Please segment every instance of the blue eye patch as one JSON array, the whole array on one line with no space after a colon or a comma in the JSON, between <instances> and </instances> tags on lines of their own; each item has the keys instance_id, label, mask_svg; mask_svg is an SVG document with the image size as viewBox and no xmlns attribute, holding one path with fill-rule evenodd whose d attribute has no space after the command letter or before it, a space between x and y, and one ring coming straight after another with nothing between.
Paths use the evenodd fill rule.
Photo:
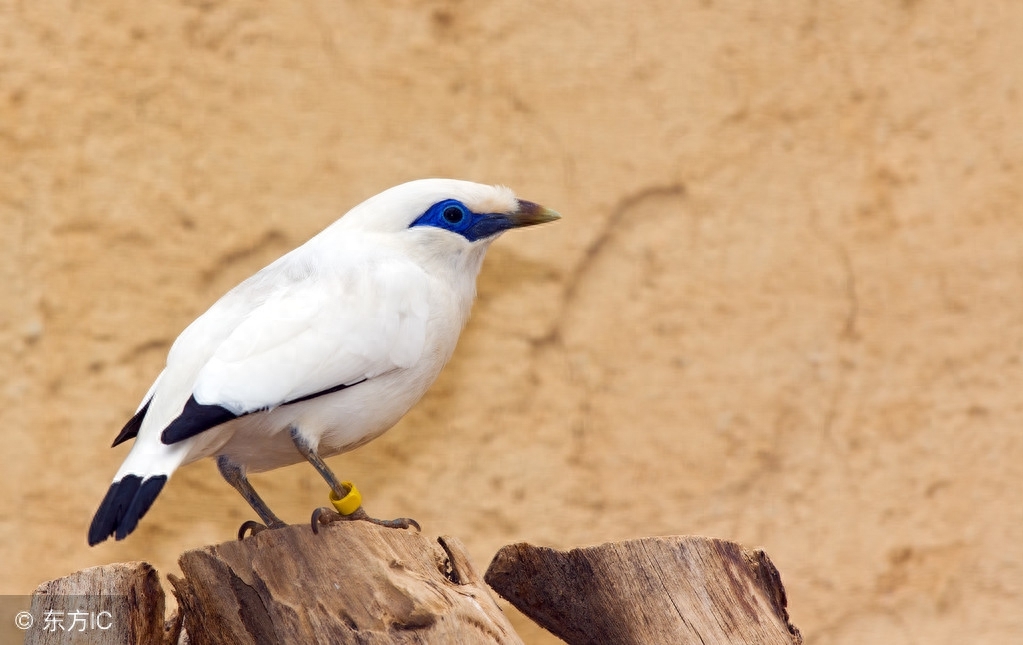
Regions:
<instances>
[{"instance_id":1,"label":"blue eye patch","mask_svg":"<svg viewBox=\"0 0 1023 645\"><path fill-rule=\"evenodd\" d=\"M472 211L458 200L451 199L438 202L432 206L412 223L409 228L420 226L430 226L447 230L460 235L472 242L494 235L517 225L505 214L496 213L492 214L480 214Z\"/></svg>"}]
</instances>

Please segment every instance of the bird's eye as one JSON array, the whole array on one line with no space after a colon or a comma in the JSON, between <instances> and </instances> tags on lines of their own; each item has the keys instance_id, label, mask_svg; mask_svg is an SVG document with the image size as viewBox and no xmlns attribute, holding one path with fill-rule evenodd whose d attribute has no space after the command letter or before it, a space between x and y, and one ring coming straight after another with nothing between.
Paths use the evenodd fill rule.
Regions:
<instances>
[{"instance_id":1,"label":"bird's eye","mask_svg":"<svg viewBox=\"0 0 1023 645\"><path fill-rule=\"evenodd\" d=\"M462 210L456 206L450 206L445 208L442 214L443 219L450 224L458 224L463 220L464 214Z\"/></svg>"}]
</instances>

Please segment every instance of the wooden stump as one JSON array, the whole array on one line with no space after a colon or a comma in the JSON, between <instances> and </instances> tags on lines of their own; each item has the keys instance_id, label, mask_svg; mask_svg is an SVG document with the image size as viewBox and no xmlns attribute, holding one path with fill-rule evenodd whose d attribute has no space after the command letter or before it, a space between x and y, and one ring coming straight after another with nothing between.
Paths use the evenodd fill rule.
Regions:
<instances>
[{"instance_id":1,"label":"wooden stump","mask_svg":"<svg viewBox=\"0 0 1023 645\"><path fill-rule=\"evenodd\" d=\"M533 620L571 645L664 643L706 645L744 644L797 645L803 641L798 630L789 623L784 590L777 570L763 551L748 551L734 543L700 537L667 537L621 542L563 552L524 544L506 546L498 552L484 577L491 587Z\"/></svg>"},{"instance_id":2,"label":"wooden stump","mask_svg":"<svg viewBox=\"0 0 1023 645\"><path fill-rule=\"evenodd\" d=\"M416 532L384 528L364 522L341 522L322 527L316 536L308 526L294 526L262 532L243 541L234 541L187 552L178 560L185 578L170 578L181 607L183 627L192 645L223 643L361 643L522 644L487 589L459 540L446 536L433 541Z\"/></svg>"},{"instance_id":3,"label":"wooden stump","mask_svg":"<svg viewBox=\"0 0 1023 645\"><path fill-rule=\"evenodd\" d=\"M73 643L77 645L162 645L164 638L164 594L156 570L146 562L131 562L90 568L42 584L35 590L30 611L36 623L25 632L25 645L53 645Z\"/></svg>"},{"instance_id":4,"label":"wooden stump","mask_svg":"<svg viewBox=\"0 0 1023 645\"><path fill-rule=\"evenodd\" d=\"M315 534L305 525L269 530L249 538L188 551L179 560L184 577L170 576L180 610L164 625L164 595L155 570L144 562L90 568L40 586L32 600L32 612L39 624L26 633L28 645L86 643L160 645L350 643L522 644L456 538L430 539L417 532L389 529L362 522L337 522ZM733 543L703 537L646 538L565 552L522 544L504 547L492 561L485 580L532 619L572 645L660 643L714 645L798 645L802 638L788 620L785 595L777 570L762 551L749 551ZM60 613L61 629L42 630L45 611Z\"/></svg>"}]
</instances>

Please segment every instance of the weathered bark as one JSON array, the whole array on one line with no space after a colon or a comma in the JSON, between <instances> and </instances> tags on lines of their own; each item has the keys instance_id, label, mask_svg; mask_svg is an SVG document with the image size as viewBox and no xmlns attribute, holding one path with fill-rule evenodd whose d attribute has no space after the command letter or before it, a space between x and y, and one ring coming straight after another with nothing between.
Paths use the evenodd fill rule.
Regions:
<instances>
[{"instance_id":1,"label":"weathered bark","mask_svg":"<svg viewBox=\"0 0 1023 645\"><path fill-rule=\"evenodd\" d=\"M29 645L68 643L171 645L306 643L422 643L465 644L522 643L488 592L457 538L429 539L416 532L384 528L363 522L342 522L322 527L318 536L305 525L266 531L247 539L188 551L180 557L183 578L171 577L180 610L164 624L164 595L155 570L145 562L94 567L39 586L30 610L38 622L27 634ZM802 637L788 621L785 593L776 570L763 551L748 551L733 543L703 537L646 538L563 552L522 544L505 547L493 559L485 579L491 586L539 624L570 643L630 644L634 643L799 645ZM66 629L71 613L85 613L85 629L43 631L41 622L46 610L60 612ZM100 612L105 612L101 625L90 624Z\"/></svg>"},{"instance_id":2,"label":"weathered bark","mask_svg":"<svg viewBox=\"0 0 1023 645\"><path fill-rule=\"evenodd\" d=\"M565 552L523 544L503 547L493 560L484 578L495 590L533 620L571 645L662 643L708 645L764 644L797 645L803 641L798 630L789 623L784 590L777 570L763 551L749 551L734 543L699 537L664 537L607 544Z\"/></svg>"},{"instance_id":3,"label":"weathered bark","mask_svg":"<svg viewBox=\"0 0 1023 645\"><path fill-rule=\"evenodd\" d=\"M192 645L223 643L249 643L261 645L276 643L442 643L463 644L521 643L468 558L461 542L448 536L433 541L416 532L384 528L363 522L341 522L322 527L316 536L305 526L294 526L262 532L243 541L235 541L185 552L179 562L185 578L171 578L183 614L183 627Z\"/></svg>"},{"instance_id":4,"label":"weathered bark","mask_svg":"<svg viewBox=\"0 0 1023 645\"><path fill-rule=\"evenodd\" d=\"M145 561L93 567L42 584L35 590L30 611L35 623L25 634L25 645L56 645L60 644L91 645L162 645L164 638L164 594L156 570Z\"/></svg>"}]
</instances>

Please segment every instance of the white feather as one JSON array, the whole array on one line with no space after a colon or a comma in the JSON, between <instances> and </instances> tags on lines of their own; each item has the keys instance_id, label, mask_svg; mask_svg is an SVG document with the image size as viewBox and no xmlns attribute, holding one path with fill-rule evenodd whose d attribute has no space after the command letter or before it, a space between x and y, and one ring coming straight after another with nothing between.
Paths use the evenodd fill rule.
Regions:
<instances>
[{"instance_id":1,"label":"white feather","mask_svg":"<svg viewBox=\"0 0 1023 645\"><path fill-rule=\"evenodd\" d=\"M367 257L363 251L357 263L337 263L267 296L223 340L196 375L193 393L199 403L220 405L238 414L267 409L337 386L367 380L398 368L410 368L423 354L428 313L426 298L429 281L423 270L406 259L391 257ZM248 289L240 288L234 297L246 298Z\"/></svg>"}]
</instances>

